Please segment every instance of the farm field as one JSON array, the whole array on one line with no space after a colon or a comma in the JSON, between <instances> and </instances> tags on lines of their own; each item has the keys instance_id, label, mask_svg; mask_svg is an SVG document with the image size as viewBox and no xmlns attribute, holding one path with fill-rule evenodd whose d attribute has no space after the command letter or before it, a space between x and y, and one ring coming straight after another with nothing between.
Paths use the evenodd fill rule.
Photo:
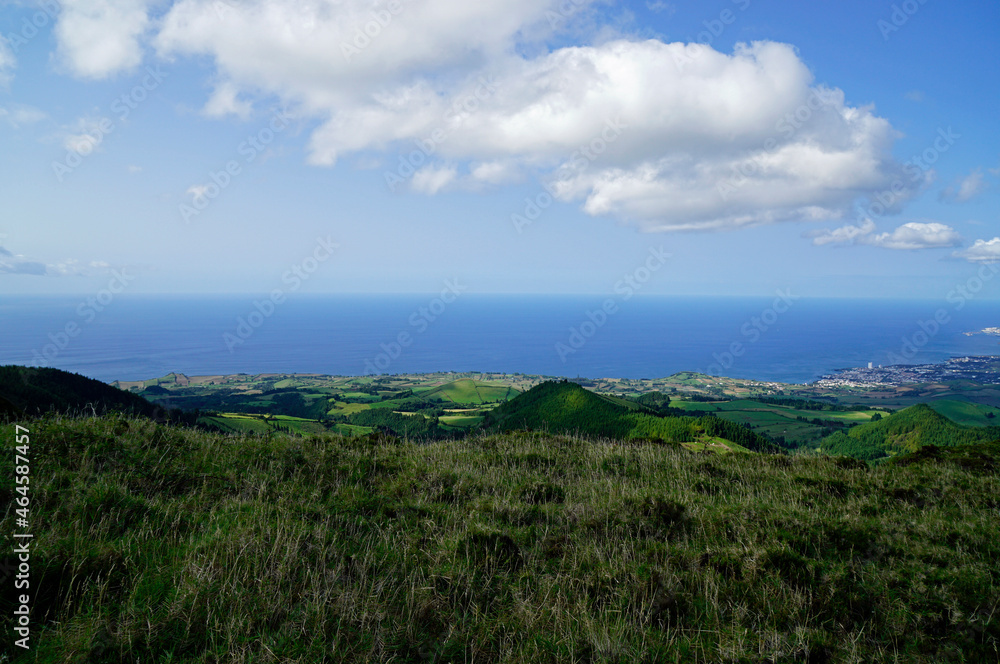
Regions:
<instances>
[{"instance_id":1,"label":"farm field","mask_svg":"<svg viewBox=\"0 0 1000 664\"><path fill-rule=\"evenodd\" d=\"M479 426L487 412L533 387L554 377L537 375L467 372L439 372L435 373L351 377L316 374L281 374L188 376L174 373L151 380L112 383L168 408L201 411L201 423L228 432L261 432L281 430L304 435L325 432L364 436L379 427L398 430L403 417L409 418L405 428L419 436L437 437L466 432ZM869 421L878 412L881 416L918 403L937 403L934 409L962 425L989 426L1000 412L1000 389L966 381L943 383L867 387L787 384L710 376L683 371L670 377L654 379L575 379L581 386L633 409L641 408L634 400L658 392L676 410L691 415L712 414L794 447L813 443L835 432Z\"/></svg>"},{"instance_id":2,"label":"farm field","mask_svg":"<svg viewBox=\"0 0 1000 664\"><path fill-rule=\"evenodd\" d=\"M366 435L380 426L391 428L402 417L425 423L427 431L462 433L478 425L484 413L543 381L544 377L509 376L501 374L463 374L443 373L382 377L344 377L313 374L284 374L188 376L174 373L157 379L129 382L117 382L112 385L140 395L165 407L200 411L199 423L229 433L264 433L278 431L306 435L327 432L349 435Z\"/></svg>"}]
</instances>

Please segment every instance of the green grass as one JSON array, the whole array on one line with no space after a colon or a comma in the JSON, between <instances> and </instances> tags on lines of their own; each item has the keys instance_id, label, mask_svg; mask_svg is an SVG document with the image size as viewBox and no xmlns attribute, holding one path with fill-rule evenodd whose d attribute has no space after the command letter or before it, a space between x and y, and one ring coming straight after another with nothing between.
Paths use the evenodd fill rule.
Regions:
<instances>
[{"instance_id":1,"label":"green grass","mask_svg":"<svg viewBox=\"0 0 1000 664\"><path fill-rule=\"evenodd\" d=\"M483 420L483 416L453 415L440 416L439 421L443 424L455 427L466 428L470 428L478 425Z\"/></svg>"},{"instance_id":2,"label":"green grass","mask_svg":"<svg viewBox=\"0 0 1000 664\"><path fill-rule=\"evenodd\" d=\"M657 439L674 442L701 442L704 437L724 436L735 443L760 451L768 450L777 451L773 444L744 428L714 417L692 417L658 416L635 402L621 403L620 399L592 392L575 383L566 381L550 381L539 384L509 402L502 404L485 414L482 426L488 430L527 429L625 439Z\"/></svg>"},{"instance_id":3,"label":"green grass","mask_svg":"<svg viewBox=\"0 0 1000 664\"><path fill-rule=\"evenodd\" d=\"M475 381L470 379L459 379L438 387L418 391L421 397L428 399L438 399L457 404L479 404L501 400L515 397L519 393L505 385L494 384Z\"/></svg>"},{"instance_id":4,"label":"green grass","mask_svg":"<svg viewBox=\"0 0 1000 664\"><path fill-rule=\"evenodd\" d=\"M774 438L784 438L787 443L793 446L815 446L827 432L828 422L849 424L860 424L870 421L873 411L853 411L805 410L783 405L767 403L746 399L722 401L708 402L673 400L670 405L688 412L707 411L723 419L740 424L747 424L756 432ZM816 424L812 421L818 418L824 424ZM807 421L798 420L799 416Z\"/></svg>"},{"instance_id":5,"label":"green grass","mask_svg":"<svg viewBox=\"0 0 1000 664\"><path fill-rule=\"evenodd\" d=\"M380 397L366 393L362 392L344 392L341 396L344 398L348 398L360 400L365 401L379 401Z\"/></svg>"},{"instance_id":6,"label":"green grass","mask_svg":"<svg viewBox=\"0 0 1000 664\"><path fill-rule=\"evenodd\" d=\"M959 425L924 403L893 413L887 417L851 428L845 433L839 432L821 440L821 448L833 454L847 455L871 460L915 451L926 445L946 446L987 442L1000 437L1000 427L972 427Z\"/></svg>"},{"instance_id":7,"label":"green grass","mask_svg":"<svg viewBox=\"0 0 1000 664\"><path fill-rule=\"evenodd\" d=\"M267 433L273 429L264 421L246 416L239 416L221 415L219 416L206 416L199 419L199 424L206 424L217 427L224 432L235 433Z\"/></svg>"},{"instance_id":8,"label":"green grass","mask_svg":"<svg viewBox=\"0 0 1000 664\"><path fill-rule=\"evenodd\" d=\"M710 455L685 452L676 446L519 433L417 445L392 438L214 434L112 416L100 418L23 420L31 431L33 624L32 662L419 662L915 662L996 662L1000 637L1000 483L996 471L997 450L988 446L957 459L926 458L871 468L852 460L751 454ZM11 473L0 474L0 501L10 505L14 487ZM14 427L1 429L4 457L13 459ZM13 609L5 592L0 609L9 617ZM8 634L5 654L16 655Z\"/></svg>"},{"instance_id":9,"label":"green grass","mask_svg":"<svg viewBox=\"0 0 1000 664\"><path fill-rule=\"evenodd\" d=\"M372 407L368 404L356 403L347 403L339 401L335 401L330 404L331 406L328 411L328 414L334 415L332 414L348 415L366 410Z\"/></svg>"},{"instance_id":10,"label":"green grass","mask_svg":"<svg viewBox=\"0 0 1000 664\"><path fill-rule=\"evenodd\" d=\"M961 425L968 426L993 426L1000 425L1000 408L955 400L932 401L928 405L934 410ZM986 415L993 413L992 419Z\"/></svg>"},{"instance_id":11,"label":"green grass","mask_svg":"<svg viewBox=\"0 0 1000 664\"><path fill-rule=\"evenodd\" d=\"M199 424L206 424L214 426L227 433L267 433L279 427L289 430L293 433L308 434L325 433L326 429L323 425L314 420L280 415L268 417L268 422L257 416L234 413L224 413L217 416L204 416L199 419Z\"/></svg>"}]
</instances>

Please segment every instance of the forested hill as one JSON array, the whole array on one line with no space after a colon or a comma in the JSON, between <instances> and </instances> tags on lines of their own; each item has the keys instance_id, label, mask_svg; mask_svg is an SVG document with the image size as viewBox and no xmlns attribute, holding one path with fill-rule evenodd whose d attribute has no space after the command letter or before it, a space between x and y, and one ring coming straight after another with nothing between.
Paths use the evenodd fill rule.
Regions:
<instances>
[{"instance_id":1,"label":"forested hill","mask_svg":"<svg viewBox=\"0 0 1000 664\"><path fill-rule=\"evenodd\" d=\"M483 429L499 431L517 429L527 429L611 438L620 440L640 438L679 442L692 442L722 439L753 451L772 452L780 450L774 443L742 426L713 417L686 417L662 416L638 403L594 393L575 383L563 381L542 383L488 413L482 423Z\"/></svg>"},{"instance_id":2,"label":"forested hill","mask_svg":"<svg viewBox=\"0 0 1000 664\"><path fill-rule=\"evenodd\" d=\"M113 411L153 417L164 411L141 397L81 375L52 368L37 368L12 365L0 366L0 418L22 415L36 415L51 411L70 414L104 413Z\"/></svg>"},{"instance_id":3,"label":"forested hill","mask_svg":"<svg viewBox=\"0 0 1000 664\"><path fill-rule=\"evenodd\" d=\"M1000 427L968 427L959 425L934 410L926 404L919 404L894 413L883 419L867 423L851 428L847 433L837 432L821 441L821 448L829 454L850 456L870 460L916 451L924 445L949 446L985 443L1000 439Z\"/></svg>"}]
</instances>

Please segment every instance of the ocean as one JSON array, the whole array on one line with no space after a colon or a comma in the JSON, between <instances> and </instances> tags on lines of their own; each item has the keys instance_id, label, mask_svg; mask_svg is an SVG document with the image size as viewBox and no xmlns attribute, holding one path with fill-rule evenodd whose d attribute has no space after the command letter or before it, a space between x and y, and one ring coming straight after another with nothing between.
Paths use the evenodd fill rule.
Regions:
<instances>
[{"instance_id":1,"label":"ocean","mask_svg":"<svg viewBox=\"0 0 1000 664\"><path fill-rule=\"evenodd\" d=\"M0 363L55 367L105 381L151 379L174 371L188 375L281 372L344 374L484 371L592 378L604 377L655 378L683 371L804 384L841 368L882 364L939 362L953 356L1000 354L1000 337L981 334L968 336L963 333L1000 325L1000 309L995 302L971 300L908 301L795 298L789 294L764 298L735 298L487 295L444 293L429 295L289 295L275 302L261 296L162 296L46 297L4 296L0 304Z\"/></svg>"}]
</instances>

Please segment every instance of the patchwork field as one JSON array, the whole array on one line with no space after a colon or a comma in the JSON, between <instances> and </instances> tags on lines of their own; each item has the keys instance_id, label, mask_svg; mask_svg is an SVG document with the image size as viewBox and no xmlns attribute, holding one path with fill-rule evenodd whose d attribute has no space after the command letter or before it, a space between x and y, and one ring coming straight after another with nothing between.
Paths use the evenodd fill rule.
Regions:
<instances>
[{"instance_id":1,"label":"patchwork field","mask_svg":"<svg viewBox=\"0 0 1000 664\"><path fill-rule=\"evenodd\" d=\"M520 374L439 372L430 374L350 377L315 374L281 374L188 376L174 373L152 380L114 383L118 387L136 393L165 407L201 411L201 422L224 431L266 432L279 430L304 434L327 431L349 435L365 435L377 429L398 430L405 416L408 435L439 437L468 431L480 425L488 411L552 377ZM1000 388L966 381L890 386L797 385L709 376L684 371L662 379L576 379L580 385L631 409L642 409L635 401L644 395L660 395L675 409L688 415L715 415L791 446L810 445L831 434L918 403L932 403L937 411L961 425L989 426L1000 413Z\"/></svg>"}]
</instances>

